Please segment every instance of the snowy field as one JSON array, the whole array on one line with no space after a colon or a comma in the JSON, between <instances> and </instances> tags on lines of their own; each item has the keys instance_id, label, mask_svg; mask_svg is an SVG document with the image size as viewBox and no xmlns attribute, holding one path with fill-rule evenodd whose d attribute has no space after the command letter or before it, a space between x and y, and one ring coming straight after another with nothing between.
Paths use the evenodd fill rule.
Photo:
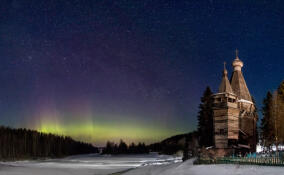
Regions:
<instances>
[{"instance_id":1,"label":"snowy field","mask_svg":"<svg viewBox=\"0 0 284 175\"><path fill-rule=\"evenodd\" d=\"M38 161L29 161L7 162L0 162L0 175L106 175L118 172L123 172L123 175L280 175L284 174L284 167L260 166L236 165L193 165L193 159L182 163L180 157L176 157L154 154L155 153L147 155L123 155L115 156L87 155L74 156L61 159L57 159Z\"/></svg>"},{"instance_id":2,"label":"snowy field","mask_svg":"<svg viewBox=\"0 0 284 175\"><path fill-rule=\"evenodd\" d=\"M122 175L283 175L284 173L284 167L262 166L237 165L193 165L193 160L188 160L188 161L181 163L177 163L165 165L157 166L148 166L134 169L125 173L125 174Z\"/></svg>"},{"instance_id":3,"label":"snowy field","mask_svg":"<svg viewBox=\"0 0 284 175\"><path fill-rule=\"evenodd\" d=\"M181 162L181 157L176 157L164 155L159 155L155 153L152 153L148 155L125 155L111 156L103 155L105 156L95 154L89 155L85 155L73 156L62 159L54 159L38 161L28 161L6 162L0 162L0 175L105 175L123 171L134 168L142 166L159 165L171 164L172 163Z\"/></svg>"}]
</instances>

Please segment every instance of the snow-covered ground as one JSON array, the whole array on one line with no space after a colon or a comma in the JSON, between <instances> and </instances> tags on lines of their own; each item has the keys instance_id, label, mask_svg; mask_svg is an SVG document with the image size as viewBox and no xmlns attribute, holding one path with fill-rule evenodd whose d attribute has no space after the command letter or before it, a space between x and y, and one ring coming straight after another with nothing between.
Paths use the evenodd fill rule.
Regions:
<instances>
[{"instance_id":1,"label":"snow-covered ground","mask_svg":"<svg viewBox=\"0 0 284 175\"><path fill-rule=\"evenodd\" d=\"M55 159L39 161L29 161L7 162L0 162L0 175L99 175L106 175L118 172L124 172L123 175L280 175L284 174L284 167L260 166L238 165L193 165L193 161L192 159L182 163L180 157L176 157L164 155L159 155L154 153L147 155L123 155L115 156L87 155L82 155L69 157L62 159Z\"/></svg>"},{"instance_id":2,"label":"snow-covered ground","mask_svg":"<svg viewBox=\"0 0 284 175\"><path fill-rule=\"evenodd\" d=\"M134 169L129 171L122 175L283 175L284 173L284 167L262 166L237 165L193 165L193 160L188 160L188 161L181 163L177 163L165 165L157 166L148 166Z\"/></svg>"},{"instance_id":3,"label":"snow-covered ground","mask_svg":"<svg viewBox=\"0 0 284 175\"><path fill-rule=\"evenodd\" d=\"M164 155L159 155L156 153L150 153L152 154L136 155L119 155L115 156L91 154L92 155L83 155L73 156L61 159L54 159L38 161L28 161L6 162L0 162L0 175L99 175L97 174L104 175L124 171L129 169L138 167L143 166L158 165L162 165L169 164L177 162L181 162L181 157L176 157Z\"/></svg>"}]
</instances>

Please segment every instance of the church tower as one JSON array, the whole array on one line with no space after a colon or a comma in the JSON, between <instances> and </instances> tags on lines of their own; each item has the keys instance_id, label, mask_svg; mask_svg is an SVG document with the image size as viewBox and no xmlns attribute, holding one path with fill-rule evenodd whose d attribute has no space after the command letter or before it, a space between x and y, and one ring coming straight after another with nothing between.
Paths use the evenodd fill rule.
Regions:
<instances>
[{"instance_id":1,"label":"church tower","mask_svg":"<svg viewBox=\"0 0 284 175\"><path fill-rule=\"evenodd\" d=\"M239 120L240 120L239 129L240 138L239 139L239 144L238 146L249 150L253 152L256 150L256 144L257 140L256 135L256 128L257 116L255 112L255 105L253 101L249 91L242 73L243 62L239 59L238 54L238 50L236 50L236 57L234 60L232 64L233 68L233 73L231 77L231 86L233 90L233 91L238 97L238 107L240 111Z\"/></svg>"},{"instance_id":2,"label":"church tower","mask_svg":"<svg viewBox=\"0 0 284 175\"><path fill-rule=\"evenodd\" d=\"M242 61L239 59L238 54L238 50L236 50L236 57L232 64L234 70L231 78L231 86L233 90L233 92L239 97L240 101L241 99L247 101L252 102L252 99L248 89L244 78L241 70L242 70L243 65L244 65Z\"/></svg>"},{"instance_id":3,"label":"church tower","mask_svg":"<svg viewBox=\"0 0 284 175\"><path fill-rule=\"evenodd\" d=\"M230 82L228 79L228 73L224 63L224 68L221 82L218 93L213 95L213 112L214 134L214 138L215 148L219 153L217 154L225 155L236 151L245 152L254 152L256 148L256 126L257 116L255 112L255 106L253 102L242 73L243 62L239 59L238 55L238 51L236 51L236 57L232 63L233 71Z\"/></svg>"},{"instance_id":4,"label":"church tower","mask_svg":"<svg viewBox=\"0 0 284 175\"><path fill-rule=\"evenodd\" d=\"M239 137L238 133L239 119L238 121L239 111L237 101L237 95L235 95L233 91L227 76L228 73L226 69L224 63L224 68L221 83L219 87L219 92L213 95L213 113L214 119L213 117L214 129L214 136L215 148L222 149L227 149L232 147L237 141Z\"/></svg>"}]
</instances>

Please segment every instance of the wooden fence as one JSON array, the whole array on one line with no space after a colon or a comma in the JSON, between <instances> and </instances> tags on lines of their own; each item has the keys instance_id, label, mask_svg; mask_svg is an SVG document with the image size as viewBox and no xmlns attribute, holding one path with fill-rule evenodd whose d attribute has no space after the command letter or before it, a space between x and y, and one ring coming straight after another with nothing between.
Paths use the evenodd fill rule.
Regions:
<instances>
[{"instance_id":1,"label":"wooden fence","mask_svg":"<svg viewBox=\"0 0 284 175\"><path fill-rule=\"evenodd\" d=\"M239 157L223 157L225 158L208 159L204 158L200 158L195 161L195 164L235 164L252 165L256 165L275 166L284 166L284 160L278 157L259 157L255 158Z\"/></svg>"}]
</instances>

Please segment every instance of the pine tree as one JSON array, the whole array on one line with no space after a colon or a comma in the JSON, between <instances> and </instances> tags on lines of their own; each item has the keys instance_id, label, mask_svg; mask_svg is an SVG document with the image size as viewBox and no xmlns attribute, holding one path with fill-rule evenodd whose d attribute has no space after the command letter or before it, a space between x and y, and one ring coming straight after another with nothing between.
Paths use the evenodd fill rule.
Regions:
<instances>
[{"instance_id":1,"label":"pine tree","mask_svg":"<svg viewBox=\"0 0 284 175\"><path fill-rule=\"evenodd\" d=\"M211 96L213 94L210 88L211 87L207 87L203 94L203 97L201 97L201 103L199 106L200 112L199 110L198 121L198 126L199 140L199 144L202 148L202 146L208 147L206 146L212 146L213 144L213 113L212 104L213 104Z\"/></svg>"},{"instance_id":2,"label":"pine tree","mask_svg":"<svg viewBox=\"0 0 284 175\"><path fill-rule=\"evenodd\" d=\"M278 94L283 101L284 99L284 79L279 86L277 90Z\"/></svg>"},{"instance_id":3,"label":"pine tree","mask_svg":"<svg viewBox=\"0 0 284 175\"><path fill-rule=\"evenodd\" d=\"M284 122L284 81L282 81L277 90L277 106L278 110L277 108L278 126L277 124L278 128L278 140L280 144L283 144L284 142L284 127L282 126Z\"/></svg>"},{"instance_id":4,"label":"pine tree","mask_svg":"<svg viewBox=\"0 0 284 175\"><path fill-rule=\"evenodd\" d=\"M183 151L183 156L182 160L185 161L189 159L189 154L188 156L189 152L188 148L189 146L189 142L188 144L189 140L189 135L186 135L185 138L185 143Z\"/></svg>"},{"instance_id":5,"label":"pine tree","mask_svg":"<svg viewBox=\"0 0 284 175\"><path fill-rule=\"evenodd\" d=\"M126 143L122 140L121 139L118 147L118 150L119 154L126 154L128 150L128 147Z\"/></svg>"},{"instance_id":6,"label":"pine tree","mask_svg":"<svg viewBox=\"0 0 284 175\"><path fill-rule=\"evenodd\" d=\"M254 139L253 143L256 144L259 142L259 136L257 122L258 124L258 118L259 120L258 116L258 112L257 112L258 110L256 105L255 106L255 108L253 112L253 115L255 119L253 125L253 131L254 129L253 133L254 137L253 139ZM256 103L254 98L252 95L252 100L254 104L256 104Z\"/></svg>"},{"instance_id":7,"label":"pine tree","mask_svg":"<svg viewBox=\"0 0 284 175\"><path fill-rule=\"evenodd\" d=\"M266 147L270 147L274 142L275 138L275 129L274 125L273 108L273 97L271 93L272 92L268 92L265 99L263 100L263 104L262 111L263 117L261 121L261 127L262 141L262 145Z\"/></svg>"}]
</instances>

